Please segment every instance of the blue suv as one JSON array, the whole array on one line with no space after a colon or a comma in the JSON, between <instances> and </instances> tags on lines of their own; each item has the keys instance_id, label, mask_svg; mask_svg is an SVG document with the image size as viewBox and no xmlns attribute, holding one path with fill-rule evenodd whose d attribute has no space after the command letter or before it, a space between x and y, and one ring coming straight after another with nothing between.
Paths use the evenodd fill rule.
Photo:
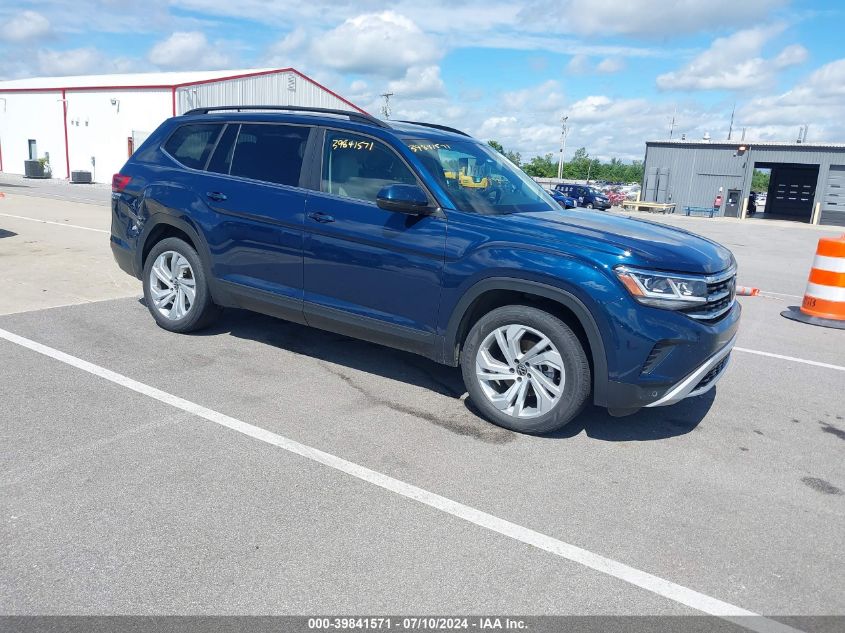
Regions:
<instances>
[{"instance_id":1,"label":"blue suv","mask_svg":"<svg viewBox=\"0 0 845 633\"><path fill-rule=\"evenodd\" d=\"M296 107L240 106L198 109L163 122L113 178L111 246L120 268L142 280L146 305L159 326L173 332L190 332L209 325L224 307L243 308L420 354L441 363L460 367L470 397L481 414L498 425L526 433L545 433L569 423L590 400L618 416L646 407L668 405L709 390L724 372L737 332L741 308L735 301L735 260L727 248L687 232L629 218L565 211L535 182L490 147L457 130L429 123L381 121L361 113Z\"/></svg>"},{"instance_id":2,"label":"blue suv","mask_svg":"<svg viewBox=\"0 0 845 633\"><path fill-rule=\"evenodd\" d=\"M569 184L560 184L555 187L555 190L576 200L578 206L593 209L607 210L612 206L609 199L604 193L593 187L585 185Z\"/></svg>"}]
</instances>

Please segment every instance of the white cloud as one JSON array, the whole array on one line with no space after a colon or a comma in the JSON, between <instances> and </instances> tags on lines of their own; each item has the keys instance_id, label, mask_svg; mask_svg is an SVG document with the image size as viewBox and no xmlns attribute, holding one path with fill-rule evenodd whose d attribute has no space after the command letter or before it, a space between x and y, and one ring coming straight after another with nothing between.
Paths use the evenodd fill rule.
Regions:
<instances>
[{"instance_id":1,"label":"white cloud","mask_svg":"<svg viewBox=\"0 0 845 633\"><path fill-rule=\"evenodd\" d=\"M388 86L389 92L394 92L397 98L427 98L445 96L445 87L440 75L440 66L433 65L431 66L409 68L402 80L391 81Z\"/></svg>"},{"instance_id":2,"label":"white cloud","mask_svg":"<svg viewBox=\"0 0 845 633\"><path fill-rule=\"evenodd\" d=\"M15 15L5 23L0 31L0 39L15 42L22 42L30 40L46 35L50 30L50 23L48 19L40 13L33 11L27 10Z\"/></svg>"},{"instance_id":3,"label":"white cloud","mask_svg":"<svg viewBox=\"0 0 845 633\"><path fill-rule=\"evenodd\" d=\"M789 0L672 0L626 0L622 3L618 0L533 0L523 9L520 16L523 25L536 23L538 14L544 16L541 27L554 29L556 24L560 24L565 33L574 24L580 34L591 35L608 33L638 36L658 35L664 38L677 37L684 34L710 31L724 24L725 17L729 16L732 24L742 25L756 22L770 14L773 10L787 4Z\"/></svg>"},{"instance_id":4,"label":"white cloud","mask_svg":"<svg viewBox=\"0 0 845 633\"><path fill-rule=\"evenodd\" d=\"M204 33L196 31L190 32L175 32L166 39L158 42L149 50L148 61L163 69L211 69L222 68L230 65L230 61L226 55L218 51L207 39Z\"/></svg>"},{"instance_id":5,"label":"white cloud","mask_svg":"<svg viewBox=\"0 0 845 633\"><path fill-rule=\"evenodd\" d=\"M796 138L799 125L810 124L808 140L845 141L845 58L823 65L806 77L799 79L793 88L779 95L757 97L738 110L737 119L740 125L749 127L749 137L753 139L772 140L788 140Z\"/></svg>"},{"instance_id":6,"label":"white cloud","mask_svg":"<svg viewBox=\"0 0 845 633\"><path fill-rule=\"evenodd\" d=\"M50 76L62 76L103 72L102 66L105 61L105 55L92 47L58 51L50 49L40 49L36 55L39 74Z\"/></svg>"},{"instance_id":7,"label":"white cloud","mask_svg":"<svg viewBox=\"0 0 845 633\"><path fill-rule=\"evenodd\" d=\"M588 56L584 54L575 54L570 60L567 65L567 71L572 74L584 74L588 72L590 67L590 61Z\"/></svg>"},{"instance_id":8,"label":"white cloud","mask_svg":"<svg viewBox=\"0 0 845 633\"><path fill-rule=\"evenodd\" d=\"M770 86L777 72L807 60L807 51L800 45L786 46L775 58L764 58L761 54L764 45L783 32L785 25L777 24L738 31L729 36L716 38L708 48L679 70L659 75L656 81L659 88L665 90L740 90Z\"/></svg>"},{"instance_id":9,"label":"white cloud","mask_svg":"<svg viewBox=\"0 0 845 633\"><path fill-rule=\"evenodd\" d=\"M272 45L271 49L271 53L281 55L293 53L303 49L307 42L307 35L304 29L298 27L286 35L279 41Z\"/></svg>"},{"instance_id":10,"label":"white cloud","mask_svg":"<svg viewBox=\"0 0 845 633\"><path fill-rule=\"evenodd\" d=\"M625 68L625 63L623 59L609 57L604 59L597 65L596 70L601 73L608 74L619 72Z\"/></svg>"},{"instance_id":11,"label":"white cloud","mask_svg":"<svg viewBox=\"0 0 845 633\"><path fill-rule=\"evenodd\" d=\"M311 52L319 63L336 70L364 74L380 74L395 78L403 77L409 67L429 65L440 58L441 51L432 38L426 34L411 20L393 11L385 11L381 13L364 14L348 19L340 25L315 39L311 47Z\"/></svg>"},{"instance_id":12,"label":"white cloud","mask_svg":"<svg viewBox=\"0 0 845 633\"><path fill-rule=\"evenodd\" d=\"M560 82L553 80L549 80L539 85L515 91L506 92L501 95L501 101L504 110L509 113L516 111L528 110L534 112L541 112L546 113L561 109L564 104L565 99Z\"/></svg>"}]
</instances>

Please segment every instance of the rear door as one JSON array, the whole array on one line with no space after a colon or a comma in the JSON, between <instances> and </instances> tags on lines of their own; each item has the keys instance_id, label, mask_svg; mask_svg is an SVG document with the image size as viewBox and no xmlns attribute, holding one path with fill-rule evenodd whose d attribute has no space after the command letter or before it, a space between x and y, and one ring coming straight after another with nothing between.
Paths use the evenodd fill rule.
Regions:
<instances>
[{"instance_id":1,"label":"rear door","mask_svg":"<svg viewBox=\"0 0 845 633\"><path fill-rule=\"evenodd\" d=\"M303 293L302 258L303 226L306 190L299 187L304 156L313 127L304 124L246 123L229 123L208 163L204 195L206 204L216 213L206 232L211 254L214 277L224 283L225 289L237 294L248 308L250 298L266 299L292 311L291 318L301 313Z\"/></svg>"},{"instance_id":2,"label":"rear door","mask_svg":"<svg viewBox=\"0 0 845 633\"><path fill-rule=\"evenodd\" d=\"M397 152L378 139L342 130L325 131L319 191L309 194L305 224L304 264L305 276L305 316L309 324L417 351L423 351L434 342L446 240L446 220L443 215L417 216L383 210L376 205L377 192L389 183L420 184L415 174Z\"/></svg>"}]
</instances>

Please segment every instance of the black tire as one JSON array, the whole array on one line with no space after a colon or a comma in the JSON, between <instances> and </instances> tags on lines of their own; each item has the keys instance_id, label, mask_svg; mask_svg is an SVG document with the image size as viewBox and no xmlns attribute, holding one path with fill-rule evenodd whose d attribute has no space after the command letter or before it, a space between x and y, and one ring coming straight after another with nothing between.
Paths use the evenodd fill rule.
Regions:
<instances>
[{"instance_id":1,"label":"black tire","mask_svg":"<svg viewBox=\"0 0 845 633\"><path fill-rule=\"evenodd\" d=\"M168 331L179 333L186 333L199 330L208 326L217 319L221 311L220 307L213 303L207 281L206 272L196 251L191 245L178 238L170 237L155 244L146 258L142 278L145 302L151 314L159 326ZM160 312L156 307L151 294L150 277L153 265L159 256L168 251L172 251L184 257L189 263L195 285L195 300L183 317L176 319L169 318Z\"/></svg>"},{"instance_id":2,"label":"black tire","mask_svg":"<svg viewBox=\"0 0 845 633\"><path fill-rule=\"evenodd\" d=\"M473 403L485 418L499 426L526 434L541 434L557 430L572 421L584 408L591 390L591 371L586 354L578 338L569 326L553 315L540 309L522 305L511 305L496 309L486 314L474 324L467 337L461 353L461 366L464 382ZM508 414L496 408L484 393L476 373L476 357L480 347L489 334L498 328L510 324L524 325L539 332L549 339L560 354L565 371L565 381L563 390L553 408L545 414L529 418L523 418Z\"/></svg>"},{"instance_id":3,"label":"black tire","mask_svg":"<svg viewBox=\"0 0 845 633\"><path fill-rule=\"evenodd\" d=\"M588 203L586 206L587 209L593 209L594 207L595 206L591 203Z\"/></svg>"}]
</instances>

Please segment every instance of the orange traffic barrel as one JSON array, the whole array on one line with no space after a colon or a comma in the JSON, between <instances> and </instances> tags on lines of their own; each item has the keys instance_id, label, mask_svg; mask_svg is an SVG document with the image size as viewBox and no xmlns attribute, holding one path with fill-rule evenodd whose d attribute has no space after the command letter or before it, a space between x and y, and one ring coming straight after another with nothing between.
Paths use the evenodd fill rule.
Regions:
<instances>
[{"instance_id":1,"label":"orange traffic barrel","mask_svg":"<svg viewBox=\"0 0 845 633\"><path fill-rule=\"evenodd\" d=\"M806 323L845 330L845 235L838 238L823 238L819 240L816 255L809 277L802 305L798 308L794 306L781 313L784 317Z\"/></svg>"}]
</instances>

